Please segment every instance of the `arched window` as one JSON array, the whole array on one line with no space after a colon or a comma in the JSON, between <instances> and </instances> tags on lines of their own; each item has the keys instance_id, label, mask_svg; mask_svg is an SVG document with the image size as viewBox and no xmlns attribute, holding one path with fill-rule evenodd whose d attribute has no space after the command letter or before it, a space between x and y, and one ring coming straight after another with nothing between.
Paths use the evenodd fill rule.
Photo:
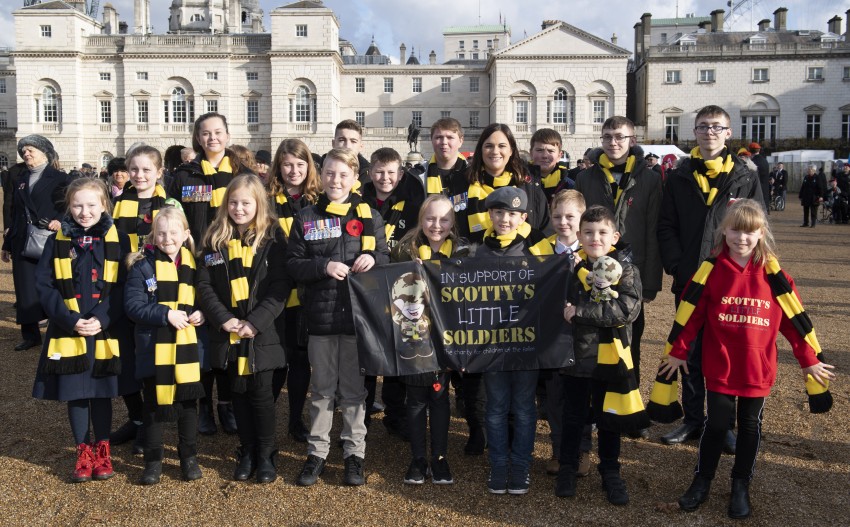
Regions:
<instances>
[{"instance_id":1,"label":"arched window","mask_svg":"<svg viewBox=\"0 0 850 527\"><path fill-rule=\"evenodd\" d=\"M552 106L552 123L559 124L564 124L568 123L568 95L566 90L562 87L555 90Z\"/></svg>"},{"instance_id":2,"label":"arched window","mask_svg":"<svg viewBox=\"0 0 850 527\"><path fill-rule=\"evenodd\" d=\"M107 152L102 152L100 158L100 166L102 167L106 167L113 158L114 157L111 153Z\"/></svg>"},{"instance_id":3,"label":"arched window","mask_svg":"<svg viewBox=\"0 0 850 527\"><path fill-rule=\"evenodd\" d=\"M191 123L194 119L194 100L192 96L187 94L186 90L180 86L175 86L170 93L163 98L163 115L165 123Z\"/></svg>"},{"instance_id":4,"label":"arched window","mask_svg":"<svg viewBox=\"0 0 850 527\"><path fill-rule=\"evenodd\" d=\"M0 154L0 169L7 169L8 167L8 157L4 154Z\"/></svg>"},{"instance_id":5,"label":"arched window","mask_svg":"<svg viewBox=\"0 0 850 527\"><path fill-rule=\"evenodd\" d=\"M313 107L312 100L309 89L307 86L302 85L297 88L295 96L295 122L313 122Z\"/></svg>"},{"instance_id":6,"label":"arched window","mask_svg":"<svg viewBox=\"0 0 850 527\"><path fill-rule=\"evenodd\" d=\"M186 101L186 97L185 90L180 87L175 87L171 93L171 100L173 121L178 123L187 122Z\"/></svg>"},{"instance_id":7,"label":"arched window","mask_svg":"<svg viewBox=\"0 0 850 527\"><path fill-rule=\"evenodd\" d=\"M56 90L50 86L45 86L42 91L41 103L42 107L42 122L49 123L55 123L59 122L59 107L58 98L56 94Z\"/></svg>"}]
</instances>

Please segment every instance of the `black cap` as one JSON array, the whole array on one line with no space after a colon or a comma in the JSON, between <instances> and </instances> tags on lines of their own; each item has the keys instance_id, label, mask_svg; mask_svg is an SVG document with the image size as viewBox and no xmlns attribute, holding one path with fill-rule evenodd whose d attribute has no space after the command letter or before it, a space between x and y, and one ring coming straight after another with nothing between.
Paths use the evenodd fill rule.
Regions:
<instances>
[{"instance_id":1,"label":"black cap","mask_svg":"<svg viewBox=\"0 0 850 527\"><path fill-rule=\"evenodd\" d=\"M659 156L654 153L650 152L645 156L645 160L650 160L648 159L653 158L657 160L659 159Z\"/></svg>"},{"instance_id":2,"label":"black cap","mask_svg":"<svg viewBox=\"0 0 850 527\"><path fill-rule=\"evenodd\" d=\"M87 163L83 163L82 166L82 168L91 169L93 168L91 164Z\"/></svg>"},{"instance_id":3,"label":"black cap","mask_svg":"<svg viewBox=\"0 0 850 527\"><path fill-rule=\"evenodd\" d=\"M485 201L485 205L487 209L500 209L512 211L527 212L528 197L525 191L519 188L509 186L505 186L497 189L488 195Z\"/></svg>"},{"instance_id":4,"label":"black cap","mask_svg":"<svg viewBox=\"0 0 850 527\"><path fill-rule=\"evenodd\" d=\"M272 157L270 152L266 150L258 150L255 155L256 162L262 164L271 165L272 161Z\"/></svg>"}]
</instances>

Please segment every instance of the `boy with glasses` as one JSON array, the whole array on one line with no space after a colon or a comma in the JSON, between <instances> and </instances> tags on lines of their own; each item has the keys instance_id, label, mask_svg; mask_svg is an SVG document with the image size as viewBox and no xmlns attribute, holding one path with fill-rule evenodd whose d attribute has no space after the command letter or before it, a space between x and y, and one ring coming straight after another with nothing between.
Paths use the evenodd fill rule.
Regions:
<instances>
[{"instance_id":1,"label":"boy with glasses","mask_svg":"<svg viewBox=\"0 0 850 527\"><path fill-rule=\"evenodd\" d=\"M690 158L682 159L678 167L667 174L657 231L664 271L673 276L672 292L676 295L677 307L683 289L703 261L709 256L714 243L713 234L725 216L729 202L742 198L751 198L764 206L763 197L756 167L749 159L738 157L729 150L726 143L732 136L730 115L720 106L710 105L698 110L694 131L698 145L690 153ZM684 418L683 424L661 438L664 444L678 444L701 436L704 420L705 387L701 366L701 334L695 340L688 358L688 372L682 378ZM725 440L724 451L731 454L735 452L735 435L729 430Z\"/></svg>"}]
</instances>

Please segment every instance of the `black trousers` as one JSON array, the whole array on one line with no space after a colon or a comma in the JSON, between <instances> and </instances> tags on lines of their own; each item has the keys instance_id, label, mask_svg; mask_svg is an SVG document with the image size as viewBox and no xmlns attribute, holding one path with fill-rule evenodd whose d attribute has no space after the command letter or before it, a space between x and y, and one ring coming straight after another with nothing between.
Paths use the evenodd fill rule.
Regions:
<instances>
[{"instance_id":1,"label":"black trousers","mask_svg":"<svg viewBox=\"0 0 850 527\"><path fill-rule=\"evenodd\" d=\"M807 205L803 204L803 225L808 225L815 226L817 219L819 205Z\"/></svg>"},{"instance_id":2,"label":"black trousers","mask_svg":"<svg viewBox=\"0 0 850 527\"><path fill-rule=\"evenodd\" d=\"M232 392L232 397L234 413L236 420L241 446L244 452L255 452L258 457L269 457L276 449L276 439L275 435L276 423L273 387L273 370L253 374L248 382L248 389L243 393ZM231 367L228 371L229 376L236 376L236 361L231 361Z\"/></svg>"},{"instance_id":3,"label":"black trousers","mask_svg":"<svg viewBox=\"0 0 850 527\"><path fill-rule=\"evenodd\" d=\"M158 461L163 459L163 423L155 421L156 405L156 388L155 377L143 379L143 411L144 433L144 453L145 461ZM197 423L198 419L197 400L193 400L178 401L173 404L178 416L177 422L178 438L178 455L181 460L197 455Z\"/></svg>"},{"instance_id":4,"label":"black trousers","mask_svg":"<svg viewBox=\"0 0 850 527\"><path fill-rule=\"evenodd\" d=\"M311 375L311 370L306 349L299 349L292 353L287 353L288 363L287 367L275 370L273 376L273 395L276 402L285 383L287 389L289 412L288 424L291 428L296 422L303 419L303 412L309 387Z\"/></svg>"},{"instance_id":5,"label":"black trousers","mask_svg":"<svg viewBox=\"0 0 850 527\"><path fill-rule=\"evenodd\" d=\"M477 428L483 429L486 404L486 394L483 377L482 373L462 373L462 388L465 411L465 419L470 430Z\"/></svg>"},{"instance_id":6,"label":"black trousers","mask_svg":"<svg viewBox=\"0 0 850 527\"><path fill-rule=\"evenodd\" d=\"M563 380L564 402L563 430L559 458L562 466L567 463L574 471L578 470L580 451L585 428L592 407L598 424L607 386L605 382L589 378L565 376ZM621 437L619 432L610 431L598 426L597 431L599 462L599 471L603 473L608 472L619 471L620 467L619 459L621 444Z\"/></svg>"},{"instance_id":7,"label":"black trousers","mask_svg":"<svg viewBox=\"0 0 850 527\"><path fill-rule=\"evenodd\" d=\"M231 393L231 388L227 372L224 370L215 368L201 373L201 381L203 385L206 396L201 401L206 404L212 404L213 396L213 384L217 385L218 391L218 402L223 403L230 402L232 398Z\"/></svg>"},{"instance_id":8,"label":"black trousers","mask_svg":"<svg viewBox=\"0 0 850 527\"><path fill-rule=\"evenodd\" d=\"M427 458L427 435L428 421L430 416L431 455L434 459L440 456L446 456L450 416L450 402L448 393L449 373L439 373L438 380L441 386L439 391L435 391L432 386L422 386L406 385L406 408L412 454L413 458Z\"/></svg>"},{"instance_id":9,"label":"black trousers","mask_svg":"<svg viewBox=\"0 0 850 527\"><path fill-rule=\"evenodd\" d=\"M710 480L714 478L724 444L724 438L729 428L729 424L736 414L736 396L707 391L707 412L704 431L700 440L698 461L695 474ZM765 398L761 397L755 398L737 397L737 418L738 432L735 459L732 471L732 478L751 480L754 473L754 467L760 443L762 420Z\"/></svg>"},{"instance_id":10,"label":"black trousers","mask_svg":"<svg viewBox=\"0 0 850 527\"><path fill-rule=\"evenodd\" d=\"M405 390L406 386L398 377L388 377L384 376L382 382L382 393L381 399L385 407L384 412L384 422L389 426L397 428L404 428L406 424ZM377 376L365 376L364 383L367 390L367 397L365 402L367 413L369 412L376 398L377 382Z\"/></svg>"}]
</instances>

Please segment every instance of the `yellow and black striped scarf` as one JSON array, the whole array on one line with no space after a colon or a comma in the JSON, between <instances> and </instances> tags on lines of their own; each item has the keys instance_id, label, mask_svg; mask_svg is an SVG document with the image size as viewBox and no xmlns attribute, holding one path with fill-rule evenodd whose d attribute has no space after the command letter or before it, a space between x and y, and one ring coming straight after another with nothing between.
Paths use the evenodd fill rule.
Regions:
<instances>
[{"instance_id":1,"label":"yellow and black striped scarf","mask_svg":"<svg viewBox=\"0 0 850 527\"><path fill-rule=\"evenodd\" d=\"M138 234L140 222L144 222L144 218L139 218L139 198L136 189L132 186L128 186L120 196L113 209L113 219L117 229L129 235L131 252L136 252L144 245L143 236ZM164 188L157 183L151 201L150 224L154 221L159 210L164 207L167 197Z\"/></svg>"},{"instance_id":2,"label":"yellow and black striped scarf","mask_svg":"<svg viewBox=\"0 0 850 527\"><path fill-rule=\"evenodd\" d=\"M617 205L623 191L626 187L636 162L636 155L629 155L626 163L625 170L618 183L615 179L610 169L615 166L609 159L605 153L602 153L599 159L599 165L606 177L608 184L611 186L614 197L614 204Z\"/></svg>"},{"instance_id":3,"label":"yellow and black striped scarf","mask_svg":"<svg viewBox=\"0 0 850 527\"><path fill-rule=\"evenodd\" d=\"M723 184L728 177L734 166L732 157L725 147L718 157L712 160L704 160L700 152L699 147L694 147L691 152L691 157L694 170L693 175L705 199L706 205L711 206L715 200L718 190Z\"/></svg>"},{"instance_id":4,"label":"yellow and black striped scarf","mask_svg":"<svg viewBox=\"0 0 850 527\"><path fill-rule=\"evenodd\" d=\"M443 178L438 172L439 168L436 163L437 161L436 157L433 153L428 165L425 182L426 184L426 194L428 195L445 193L446 189L443 184ZM466 161L466 158L462 154L458 153L458 161L455 165L457 169L457 163Z\"/></svg>"},{"instance_id":5,"label":"yellow and black striped scarf","mask_svg":"<svg viewBox=\"0 0 850 527\"><path fill-rule=\"evenodd\" d=\"M389 217L385 219L385 237L388 245L392 239L399 221L402 219L405 206L405 200L401 200L392 205Z\"/></svg>"},{"instance_id":6,"label":"yellow and black striped scarf","mask_svg":"<svg viewBox=\"0 0 850 527\"><path fill-rule=\"evenodd\" d=\"M480 176L479 181L469 185L467 193L467 217L469 229L471 233L482 232L486 231L493 226L485 205L485 201L488 195L498 188L506 186L512 185L512 173L505 171L500 177L494 177L484 172Z\"/></svg>"},{"instance_id":7,"label":"yellow and black striped scarf","mask_svg":"<svg viewBox=\"0 0 850 527\"><path fill-rule=\"evenodd\" d=\"M434 259L433 251L428 241L426 240L418 246L418 250L419 258L424 261ZM447 238L447 239L443 241L440 247L436 258L450 258L453 250L453 244L452 240Z\"/></svg>"},{"instance_id":8,"label":"yellow and black striped scarf","mask_svg":"<svg viewBox=\"0 0 850 527\"><path fill-rule=\"evenodd\" d=\"M251 246L244 243L241 238L230 239L227 245L227 254L228 258L226 263L228 272L230 295L230 307L235 317L241 320L245 320L249 313L249 305L251 293L251 285L248 280L254 261L254 252ZM236 372L237 376L232 381L232 388L237 393L244 393L247 388L247 379L253 372L254 361L253 348L249 339L241 339L237 333L229 333L231 351L235 351Z\"/></svg>"},{"instance_id":9,"label":"yellow and black striped scarf","mask_svg":"<svg viewBox=\"0 0 850 527\"><path fill-rule=\"evenodd\" d=\"M773 296L801 336L814 350L818 359L823 363L825 359L810 319L775 258L771 258L764 267ZM682 294L673 325L665 345L664 357L668 356L675 341L683 330L700 299L710 274L714 267L717 258L707 258L701 265ZM647 408L652 420L664 423L673 422L682 416L683 412L678 399L678 372L674 371L670 380L661 375L657 375ZM806 378L806 388L809 398L810 412L815 413L824 413L831 409L833 400L827 384L823 386L810 375Z\"/></svg>"},{"instance_id":10,"label":"yellow and black striped scarf","mask_svg":"<svg viewBox=\"0 0 850 527\"><path fill-rule=\"evenodd\" d=\"M229 156L225 155L222 159L217 169L210 164L205 158L200 160L200 165L203 175L211 178L212 188L211 197L209 204L211 208L218 208L222 204L227 185L228 185L233 177L231 164Z\"/></svg>"},{"instance_id":11,"label":"yellow and black striped scarf","mask_svg":"<svg viewBox=\"0 0 850 527\"><path fill-rule=\"evenodd\" d=\"M88 370L89 366L87 355L87 338L63 330L59 325L54 325L53 334L46 349L47 359L44 363L44 373L57 375L82 373ZM52 266L56 286L62 297L65 305L70 312L80 313L77 292L74 287L74 266L71 258L72 240L61 229L54 239ZM121 257L118 229L111 223L103 238L104 248L103 283L98 302L108 298L112 288L117 282ZM93 377L103 377L120 374L121 369L120 356L118 340L110 338L104 329L95 336L95 354ZM80 279L90 279L90 269L77 270L87 274Z\"/></svg>"},{"instance_id":12,"label":"yellow and black striped scarf","mask_svg":"<svg viewBox=\"0 0 850 527\"><path fill-rule=\"evenodd\" d=\"M294 201L285 189L282 192L274 196L274 202L275 210L278 216L280 226L286 238L288 239L290 235L292 224L294 220L295 211L292 202Z\"/></svg>"},{"instance_id":13,"label":"yellow and black striped scarf","mask_svg":"<svg viewBox=\"0 0 850 527\"><path fill-rule=\"evenodd\" d=\"M204 390L200 381L200 370L199 351L196 330L192 325L179 330L169 324L158 328L156 333L155 350L156 421L174 421L179 417L173 405L174 401L184 401L198 399L204 396ZM194 285L196 268L194 257L189 249L182 247L179 254L179 267L166 255L157 248L154 252L154 258L157 302L173 310L180 310L190 314L194 311L196 294Z\"/></svg>"},{"instance_id":14,"label":"yellow and black striped scarf","mask_svg":"<svg viewBox=\"0 0 850 527\"><path fill-rule=\"evenodd\" d=\"M484 238L484 243L489 247L496 250L502 250L518 244L526 244L529 251L532 255L539 256L554 254L553 248L549 240L538 231L532 229L528 223L524 222L517 227L517 229L507 234L501 235L497 235L493 227L489 227L485 233Z\"/></svg>"},{"instance_id":15,"label":"yellow and black striped scarf","mask_svg":"<svg viewBox=\"0 0 850 527\"><path fill-rule=\"evenodd\" d=\"M357 194L351 194L348 202L343 204L331 202L323 192L318 199L317 207L321 213L340 217L344 219L354 209L354 216L349 218L341 225L342 229L350 235L361 238L361 253L370 253L375 251L376 246L375 231L370 206Z\"/></svg>"},{"instance_id":16,"label":"yellow and black striped scarf","mask_svg":"<svg viewBox=\"0 0 850 527\"><path fill-rule=\"evenodd\" d=\"M634 371L627 328L623 326L617 327L600 327L598 333L597 365L593 373L594 377L606 382L606 391L603 403L601 422L602 427L609 430L623 432L639 430L650 426L649 418L642 401ZM581 260L575 267L576 276L586 292L592 289L592 265L583 249L578 251ZM616 252L613 247L609 255L617 260Z\"/></svg>"}]
</instances>

